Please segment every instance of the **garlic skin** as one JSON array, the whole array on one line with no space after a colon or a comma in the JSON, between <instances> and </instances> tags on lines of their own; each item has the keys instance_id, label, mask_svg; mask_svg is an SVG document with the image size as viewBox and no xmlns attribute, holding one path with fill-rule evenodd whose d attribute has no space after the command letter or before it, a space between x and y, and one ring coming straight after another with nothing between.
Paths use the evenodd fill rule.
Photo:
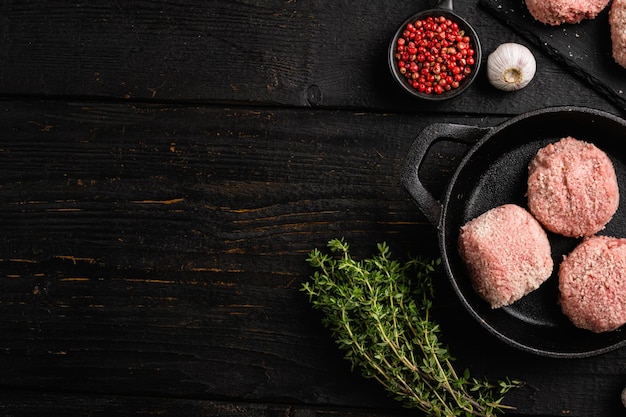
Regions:
<instances>
[{"instance_id":1,"label":"garlic skin","mask_svg":"<svg viewBox=\"0 0 626 417\"><path fill-rule=\"evenodd\" d=\"M495 87L504 91L514 91L525 87L531 81L535 74L536 70L536 61L531 51L525 46L515 43L503 43L496 48L488 57L487 64L487 73L490 83Z\"/></svg>"}]
</instances>

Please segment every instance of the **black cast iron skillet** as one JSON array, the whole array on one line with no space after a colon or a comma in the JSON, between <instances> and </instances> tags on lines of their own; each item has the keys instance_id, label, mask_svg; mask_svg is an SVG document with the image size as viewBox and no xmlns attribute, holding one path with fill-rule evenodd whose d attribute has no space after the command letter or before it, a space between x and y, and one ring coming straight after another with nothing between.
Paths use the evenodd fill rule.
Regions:
<instances>
[{"instance_id":1,"label":"black cast iron skillet","mask_svg":"<svg viewBox=\"0 0 626 417\"><path fill-rule=\"evenodd\" d=\"M499 339L524 351L550 357L572 358L594 356L626 345L626 328L598 334L576 328L562 313L558 304L558 267L564 255L570 252L580 240L548 233L555 267L552 276L537 290L510 306L494 310L473 291L463 263L457 251L457 240L461 226L489 209L505 203L515 203L526 208L526 187L528 163L541 147L567 136L590 142L608 154L614 165L620 188L620 205L616 214L601 234L626 238L626 152L622 149L626 143L626 121L615 116L598 110L575 107L557 107L539 110L518 116L498 126L486 128L453 124L434 124L427 127L416 138L406 158L401 181L426 217L437 229L443 264L452 286L463 304L474 318ZM443 196L438 200L424 187L419 176L419 168L432 145L438 141L450 141L468 143L468 149L451 179Z\"/></svg>"}]
</instances>

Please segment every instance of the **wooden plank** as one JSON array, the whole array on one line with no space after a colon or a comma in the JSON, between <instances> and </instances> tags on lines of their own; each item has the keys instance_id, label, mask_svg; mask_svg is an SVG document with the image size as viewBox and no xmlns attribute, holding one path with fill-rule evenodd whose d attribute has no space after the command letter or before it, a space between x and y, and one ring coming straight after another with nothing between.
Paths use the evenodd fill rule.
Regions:
<instances>
[{"instance_id":1,"label":"wooden plank","mask_svg":"<svg viewBox=\"0 0 626 417\"><path fill-rule=\"evenodd\" d=\"M362 385L341 359L298 288L309 272L304 261L308 251L340 233L370 251L372 242L422 230L431 254L436 251L432 232L398 184L399 162L417 130L429 121L408 116L374 115L337 112L288 111L117 105L48 103L3 104L2 200L0 260L4 341L0 382L5 386L153 395L233 397L266 400L280 396L306 402L364 405L389 401L371 385ZM413 245L412 237L403 244Z\"/></svg>"},{"instance_id":2,"label":"wooden plank","mask_svg":"<svg viewBox=\"0 0 626 417\"><path fill-rule=\"evenodd\" d=\"M503 93L491 88L484 73L466 94L453 101L436 104L413 101L393 84L386 61L386 48L397 26L414 12L432 7L433 1L422 0L408 4L397 0L354 4L344 1L330 0L311 2L277 0L269 1L247 0L167 2L114 0L101 5L90 2L66 3L27 0L3 2L0 7L3 47L0 53L0 94L9 96L102 97L119 99L224 103L255 103L304 107L342 107L406 112L443 111L455 113L514 114L552 105L588 105L617 112L613 105L590 88L583 87L548 56L537 49L538 75L528 88L516 93ZM457 2L456 10L475 26L482 41L484 58L503 41L525 41L474 2Z\"/></svg>"},{"instance_id":3,"label":"wooden plank","mask_svg":"<svg viewBox=\"0 0 626 417\"><path fill-rule=\"evenodd\" d=\"M89 416L93 417L108 416L148 415L201 417L206 416L236 417L244 415L263 417L297 417L332 416L336 417L403 416L411 415L407 411L399 410L393 412L377 409L354 408L310 407L303 405L272 403L262 404L220 401L135 397L131 396L121 396L117 397L107 396L53 393L27 392L12 392L8 396L3 391L0 395L0 410L2 414L16 417L37 415L42 417L63 415L68 417Z\"/></svg>"},{"instance_id":4,"label":"wooden plank","mask_svg":"<svg viewBox=\"0 0 626 417\"><path fill-rule=\"evenodd\" d=\"M89 416L93 417L104 416L112 416L145 415L202 417L209 416L236 417L241 416L280 417L400 417L416 415L414 410L404 409L396 409L329 407L318 407L299 404L267 403L247 403L243 402L141 397L52 393L32 391L3 391L0 395L0 411L5 415L16 417L37 415L42 417L63 415L69 417ZM518 417L531 417L531 414L521 414L514 411L506 414ZM532 414L536 417L550 417L546 414ZM564 409L561 415L569 415L568 410Z\"/></svg>"},{"instance_id":5,"label":"wooden plank","mask_svg":"<svg viewBox=\"0 0 626 417\"><path fill-rule=\"evenodd\" d=\"M24 102L2 102L0 161L0 345L0 385L11 390L97 394L115 397L222 399L259 403L283 403L400 410L377 385L350 371L299 288L311 272L304 260L308 251L334 237L346 237L358 255L372 252L375 242L387 241L400 257L407 252L438 256L435 232L398 184L401 161L417 131L434 121L486 124L484 118L439 118L355 112L96 103ZM520 378L528 383L509 397L520 414L588 416L616 415L626 361L625 350L574 362L530 358L495 341L465 314L443 278L438 284L436 315L441 320L446 340L462 367L469 367L476 376ZM424 174L436 194L465 149L447 145L434 150ZM560 403L551 402L550 392L570 392Z\"/></svg>"}]
</instances>

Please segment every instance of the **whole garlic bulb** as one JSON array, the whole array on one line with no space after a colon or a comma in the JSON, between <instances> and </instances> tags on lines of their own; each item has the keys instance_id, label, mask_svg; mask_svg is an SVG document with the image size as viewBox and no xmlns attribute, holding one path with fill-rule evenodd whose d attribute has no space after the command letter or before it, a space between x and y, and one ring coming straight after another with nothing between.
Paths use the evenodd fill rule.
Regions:
<instances>
[{"instance_id":1,"label":"whole garlic bulb","mask_svg":"<svg viewBox=\"0 0 626 417\"><path fill-rule=\"evenodd\" d=\"M509 91L519 90L527 85L531 81L535 74L536 70L536 61L531 51L525 46L515 43L503 43L488 56L487 67L487 71L489 80L492 85L500 90Z\"/></svg>"}]
</instances>

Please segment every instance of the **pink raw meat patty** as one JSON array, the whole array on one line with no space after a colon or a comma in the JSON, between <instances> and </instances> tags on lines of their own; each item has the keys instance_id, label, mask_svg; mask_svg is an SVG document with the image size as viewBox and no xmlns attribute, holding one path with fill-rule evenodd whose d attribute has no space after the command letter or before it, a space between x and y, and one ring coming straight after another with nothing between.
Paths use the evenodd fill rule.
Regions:
<instances>
[{"instance_id":1,"label":"pink raw meat patty","mask_svg":"<svg viewBox=\"0 0 626 417\"><path fill-rule=\"evenodd\" d=\"M571 137L566 137L557 142L540 149L529 165L529 171L527 195L529 210L545 228L555 233L570 237L591 236L604 228L614 215L619 205L619 189L613 164L606 154L594 145Z\"/></svg>"},{"instance_id":2,"label":"pink raw meat patty","mask_svg":"<svg viewBox=\"0 0 626 417\"><path fill-rule=\"evenodd\" d=\"M594 19L608 4L610 0L526 0L525 2L528 9L532 16L537 20L543 23L555 26L560 25L565 23L570 24L578 23L585 19Z\"/></svg>"},{"instance_id":3,"label":"pink raw meat patty","mask_svg":"<svg viewBox=\"0 0 626 417\"><path fill-rule=\"evenodd\" d=\"M494 309L511 304L539 287L551 275L553 268L550 245L545 231L532 215L522 207L512 204L506 204L489 210L462 226L458 242L460 255L467 267L474 290Z\"/></svg>"},{"instance_id":4,"label":"pink raw meat patty","mask_svg":"<svg viewBox=\"0 0 626 417\"><path fill-rule=\"evenodd\" d=\"M560 296L559 301L563 312L572 322L575 326L598 333L615 330L626 323L626 239L603 236L594 236L585 239L568 255L564 259L559 268L559 284Z\"/></svg>"},{"instance_id":5,"label":"pink raw meat patty","mask_svg":"<svg viewBox=\"0 0 626 417\"><path fill-rule=\"evenodd\" d=\"M626 0L613 0L610 10L609 17L610 30L612 46L612 55L616 63L626 68Z\"/></svg>"}]
</instances>

